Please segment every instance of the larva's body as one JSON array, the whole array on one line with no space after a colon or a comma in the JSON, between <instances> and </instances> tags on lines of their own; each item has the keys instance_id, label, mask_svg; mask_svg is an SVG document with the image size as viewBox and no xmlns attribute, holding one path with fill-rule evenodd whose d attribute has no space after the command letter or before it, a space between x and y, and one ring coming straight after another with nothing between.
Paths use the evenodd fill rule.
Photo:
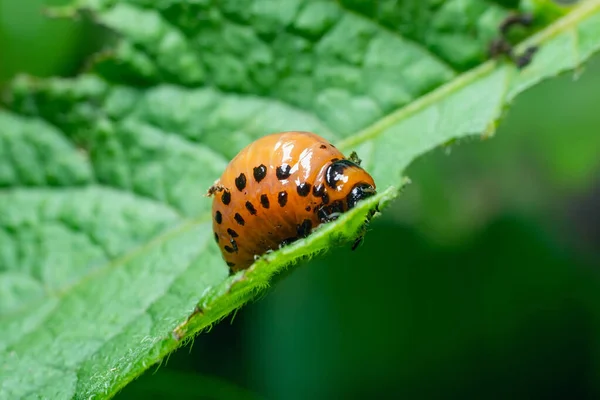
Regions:
<instances>
[{"instance_id":1,"label":"larva's body","mask_svg":"<svg viewBox=\"0 0 600 400\"><path fill-rule=\"evenodd\" d=\"M348 159L330 143L316 134L307 132L283 132L262 137L246 147L230 162L220 179L210 188L209 193L213 195L213 228L216 240L229 267L234 271L249 267L257 256L306 236L319 224L335 219L342 213L355 206L357 201L375 194L375 184L371 176L355 162Z\"/></svg>"}]
</instances>

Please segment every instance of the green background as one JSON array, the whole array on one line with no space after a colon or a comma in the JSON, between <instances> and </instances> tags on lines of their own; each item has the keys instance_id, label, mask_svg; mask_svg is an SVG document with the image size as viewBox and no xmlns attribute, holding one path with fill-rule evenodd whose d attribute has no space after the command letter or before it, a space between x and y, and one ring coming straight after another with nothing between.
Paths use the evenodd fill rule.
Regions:
<instances>
[{"instance_id":1,"label":"green background","mask_svg":"<svg viewBox=\"0 0 600 400\"><path fill-rule=\"evenodd\" d=\"M276 285L269 295L243 308L180 350L125 389L118 398L269 398L273 399L388 398L600 398L600 88L600 57L596 57L575 80L571 73L546 83L520 96L492 140L476 140L433 152L416 161L406 172L413 182L401 197L372 226L363 246L355 253L343 247L300 267ZM0 82L5 83L19 71L39 76L71 75L83 69L85 57L100 45L103 33L81 22L49 20L38 10L49 2L0 0Z\"/></svg>"}]
</instances>

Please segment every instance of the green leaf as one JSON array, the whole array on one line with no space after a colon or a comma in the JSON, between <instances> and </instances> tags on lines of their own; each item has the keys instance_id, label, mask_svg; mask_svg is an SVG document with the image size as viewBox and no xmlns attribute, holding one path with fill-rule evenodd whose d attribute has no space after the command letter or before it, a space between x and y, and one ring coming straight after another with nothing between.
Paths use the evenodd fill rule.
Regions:
<instances>
[{"instance_id":1,"label":"green leaf","mask_svg":"<svg viewBox=\"0 0 600 400\"><path fill-rule=\"evenodd\" d=\"M485 61L487 46L508 9L483 0L377 2L377 7L360 1L227 1L217 2L88 0L54 12L69 16L84 8L116 34L110 48L96 57L89 71L74 78L36 79L22 76L10 87L0 119L0 398L67 398L110 397L154 363L193 336L264 291L275 275L297 262L355 238L373 207L383 208L404 184L402 172L411 161L435 147L469 135L491 135L505 107L521 92L546 78L580 67L600 46L600 1L586 1L527 40L540 47L531 64L521 71L506 61ZM307 238L264 257L249 269L230 277L211 233L210 201L203 194L240 148L266 133L283 130L312 130L335 142L346 154L355 149L377 182L379 193L333 223L322 226ZM565 12L549 14L542 9L537 16L552 19Z\"/></svg>"}]
</instances>

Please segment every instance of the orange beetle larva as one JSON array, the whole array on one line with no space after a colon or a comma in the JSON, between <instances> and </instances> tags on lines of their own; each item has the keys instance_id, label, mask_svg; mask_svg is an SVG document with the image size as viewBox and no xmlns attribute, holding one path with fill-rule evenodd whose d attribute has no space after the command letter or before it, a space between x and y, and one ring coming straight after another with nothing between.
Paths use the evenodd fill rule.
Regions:
<instances>
[{"instance_id":1,"label":"orange beetle larva","mask_svg":"<svg viewBox=\"0 0 600 400\"><path fill-rule=\"evenodd\" d=\"M374 179L359 165L360 161L352 157L348 159L330 143L314 133L293 131L273 134L262 137L241 150L228 165L222 175L209 190L209 195L214 196L212 210L214 235L227 264L234 272L249 267L254 261L256 256L278 248L310 234L311 230L320 224L336 219L340 214L354 207L358 201L376 194Z\"/></svg>"}]
</instances>

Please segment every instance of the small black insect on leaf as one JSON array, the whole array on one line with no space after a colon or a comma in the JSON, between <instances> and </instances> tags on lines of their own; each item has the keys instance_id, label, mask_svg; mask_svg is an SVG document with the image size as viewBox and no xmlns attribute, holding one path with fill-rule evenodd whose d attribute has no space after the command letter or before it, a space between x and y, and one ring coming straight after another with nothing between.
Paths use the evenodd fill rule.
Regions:
<instances>
[{"instance_id":1,"label":"small black insect on leaf","mask_svg":"<svg viewBox=\"0 0 600 400\"><path fill-rule=\"evenodd\" d=\"M526 48L523 53L516 58L515 62L518 68L521 69L530 64L532 60L535 53L537 52L538 48L537 46L531 46L527 48Z\"/></svg>"},{"instance_id":2,"label":"small black insect on leaf","mask_svg":"<svg viewBox=\"0 0 600 400\"><path fill-rule=\"evenodd\" d=\"M531 63L534 55L538 49L537 46L531 46L527 48L520 54L515 54L514 48L513 44L509 41L508 36L510 29L517 26L521 26L526 28L531 26L533 22L533 14L511 14L504 19L500 24L498 28L499 36L490 43L488 50L489 56L492 58L498 58L502 56L506 56L520 69L522 69Z\"/></svg>"},{"instance_id":3,"label":"small black insect on leaf","mask_svg":"<svg viewBox=\"0 0 600 400\"><path fill-rule=\"evenodd\" d=\"M508 33L511 27L518 26L529 27L533 22L533 15L529 13L523 14L512 14L508 16L503 20L499 26L499 30L502 36L506 36Z\"/></svg>"},{"instance_id":4,"label":"small black insect on leaf","mask_svg":"<svg viewBox=\"0 0 600 400\"><path fill-rule=\"evenodd\" d=\"M490 44L488 51L490 57L495 58L505 55L512 59L513 53L513 48L511 44L502 37L494 39Z\"/></svg>"}]
</instances>

